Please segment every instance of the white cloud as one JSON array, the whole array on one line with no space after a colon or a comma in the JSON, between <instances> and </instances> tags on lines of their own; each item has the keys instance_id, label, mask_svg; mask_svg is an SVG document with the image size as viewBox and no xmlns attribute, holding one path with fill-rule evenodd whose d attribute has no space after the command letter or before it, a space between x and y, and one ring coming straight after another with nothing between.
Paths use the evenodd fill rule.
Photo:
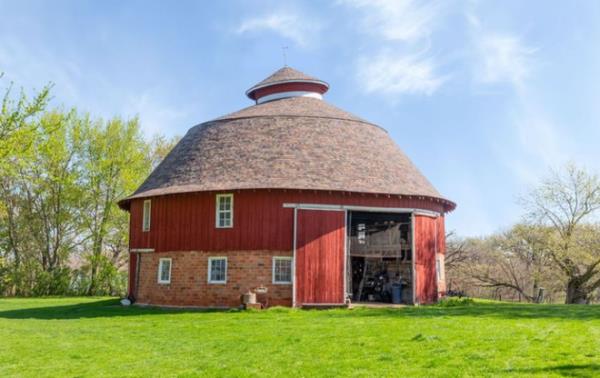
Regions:
<instances>
[{"instance_id":1,"label":"white cloud","mask_svg":"<svg viewBox=\"0 0 600 378\"><path fill-rule=\"evenodd\" d=\"M522 87L526 79L529 77L533 63L532 56L537 50L527 46L516 36L509 34L496 34L476 33L476 48L479 59L475 65L476 79L480 82L488 84L493 84L507 82L517 87Z\"/></svg>"},{"instance_id":2,"label":"white cloud","mask_svg":"<svg viewBox=\"0 0 600 378\"><path fill-rule=\"evenodd\" d=\"M359 56L356 63L356 79L367 92L376 92L387 95L433 95L448 78L438 73L438 64L434 56L428 53L430 49L430 37L440 20L442 13L439 3L410 0L340 0L341 4L360 10L359 21L359 32L369 35L371 45L378 46L375 55L370 51ZM374 36L380 40L373 40Z\"/></svg>"},{"instance_id":3,"label":"white cloud","mask_svg":"<svg viewBox=\"0 0 600 378\"><path fill-rule=\"evenodd\" d=\"M436 24L440 11L439 3L427 2L427 3L411 0L341 0L342 3L364 11L363 28L369 32L375 32L387 40L392 40L408 42L413 42L429 36L432 32Z\"/></svg>"},{"instance_id":4,"label":"white cloud","mask_svg":"<svg viewBox=\"0 0 600 378\"><path fill-rule=\"evenodd\" d=\"M288 11L279 11L276 12L245 20L240 24L236 30L237 33L242 34L253 32L268 31L274 32L294 42L299 46L306 47L314 41L314 37L321 27L318 21L307 17L303 17L297 13L292 13Z\"/></svg>"},{"instance_id":5,"label":"white cloud","mask_svg":"<svg viewBox=\"0 0 600 378\"><path fill-rule=\"evenodd\" d=\"M362 57L358 62L357 75L359 82L363 85L367 92L379 92L387 94L419 94L432 95L443 83L446 79L435 74L436 66L432 58L422 57L421 54L409 55L395 55L385 52L373 58Z\"/></svg>"},{"instance_id":6,"label":"white cloud","mask_svg":"<svg viewBox=\"0 0 600 378\"><path fill-rule=\"evenodd\" d=\"M534 59L537 49L526 45L519 36L509 32L494 32L487 30L481 20L474 11L466 11L465 16L470 29L473 52L472 67L476 81L483 84L492 84L509 83L519 90L523 89L526 81L530 77L535 63Z\"/></svg>"}]
</instances>

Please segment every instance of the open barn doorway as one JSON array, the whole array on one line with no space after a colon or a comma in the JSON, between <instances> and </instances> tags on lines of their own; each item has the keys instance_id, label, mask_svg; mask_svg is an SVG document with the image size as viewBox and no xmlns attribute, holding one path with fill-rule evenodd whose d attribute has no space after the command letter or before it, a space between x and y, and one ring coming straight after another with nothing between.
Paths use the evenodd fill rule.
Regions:
<instances>
[{"instance_id":1,"label":"open barn doorway","mask_svg":"<svg viewBox=\"0 0 600 378\"><path fill-rule=\"evenodd\" d=\"M414 282L411 213L386 213L350 211L348 215L347 276L347 290L352 302L370 302L402 304L412 304Z\"/></svg>"}]
</instances>

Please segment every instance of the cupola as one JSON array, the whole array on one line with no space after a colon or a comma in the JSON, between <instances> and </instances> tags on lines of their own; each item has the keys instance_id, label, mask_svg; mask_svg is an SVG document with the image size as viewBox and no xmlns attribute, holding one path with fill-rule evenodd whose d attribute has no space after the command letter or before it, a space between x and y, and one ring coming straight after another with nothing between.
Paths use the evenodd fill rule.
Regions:
<instances>
[{"instance_id":1,"label":"cupola","mask_svg":"<svg viewBox=\"0 0 600 378\"><path fill-rule=\"evenodd\" d=\"M303 73L290 67L285 66L246 91L247 96L258 104L279 99L293 97L308 97L322 99L323 94L329 89L329 85L325 82L321 80Z\"/></svg>"}]
</instances>

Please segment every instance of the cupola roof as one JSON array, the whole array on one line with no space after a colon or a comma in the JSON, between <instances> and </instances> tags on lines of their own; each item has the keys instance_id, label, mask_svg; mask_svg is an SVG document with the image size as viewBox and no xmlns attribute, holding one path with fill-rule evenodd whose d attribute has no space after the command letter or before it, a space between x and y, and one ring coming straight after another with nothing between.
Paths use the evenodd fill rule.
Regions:
<instances>
[{"instance_id":1,"label":"cupola roof","mask_svg":"<svg viewBox=\"0 0 600 378\"><path fill-rule=\"evenodd\" d=\"M273 100L290 97L309 97L321 99L323 94L329 89L329 85L324 81L301 72L288 66L284 66L260 82L256 84L246 91L246 95L251 99L256 101L257 104Z\"/></svg>"}]
</instances>

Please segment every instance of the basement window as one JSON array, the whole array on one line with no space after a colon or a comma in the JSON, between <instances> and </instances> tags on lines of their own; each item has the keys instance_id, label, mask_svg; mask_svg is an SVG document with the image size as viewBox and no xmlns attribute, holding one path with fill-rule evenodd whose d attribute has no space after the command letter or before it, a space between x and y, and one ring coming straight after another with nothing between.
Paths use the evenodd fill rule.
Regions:
<instances>
[{"instance_id":1,"label":"basement window","mask_svg":"<svg viewBox=\"0 0 600 378\"><path fill-rule=\"evenodd\" d=\"M276 256L273 259L272 276L273 274L273 284L292 284L292 257Z\"/></svg>"},{"instance_id":2,"label":"basement window","mask_svg":"<svg viewBox=\"0 0 600 378\"><path fill-rule=\"evenodd\" d=\"M233 228L233 194L221 194L216 196L216 228Z\"/></svg>"},{"instance_id":3,"label":"basement window","mask_svg":"<svg viewBox=\"0 0 600 378\"><path fill-rule=\"evenodd\" d=\"M151 200L145 200L143 203L143 222L142 229L143 227L143 232L147 232L150 230L151 214Z\"/></svg>"},{"instance_id":4,"label":"basement window","mask_svg":"<svg viewBox=\"0 0 600 378\"><path fill-rule=\"evenodd\" d=\"M158 277L158 283L163 284L169 284L171 281L171 271L172 259L170 258L160 258L159 260Z\"/></svg>"},{"instance_id":5,"label":"basement window","mask_svg":"<svg viewBox=\"0 0 600 378\"><path fill-rule=\"evenodd\" d=\"M227 280L227 257L209 257L208 262L208 283L217 284L225 284Z\"/></svg>"}]
</instances>

